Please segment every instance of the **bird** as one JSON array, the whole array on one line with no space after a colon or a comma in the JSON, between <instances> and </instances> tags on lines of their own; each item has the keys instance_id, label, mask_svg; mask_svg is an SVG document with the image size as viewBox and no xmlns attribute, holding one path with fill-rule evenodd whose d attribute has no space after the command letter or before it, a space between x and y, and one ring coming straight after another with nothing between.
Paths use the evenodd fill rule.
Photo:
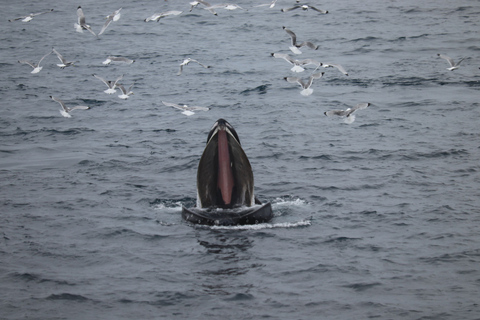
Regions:
<instances>
[{"instance_id":1,"label":"bird","mask_svg":"<svg viewBox=\"0 0 480 320\"><path fill-rule=\"evenodd\" d=\"M355 116L353 113L358 110L361 110L366 108L371 104L369 103L360 103L355 106L351 108L347 108L346 110L332 110L324 112L325 115L330 117L331 116L336 116L345 117L345 123L349 124L355 121Z\"/></svg>"},{"instance_id":2,"label":"bird","mask_svg":"<svg viewBox=\"0 0 480 320\"><path fill-rule=\"evenodd\" d=\"M130 95L134 95L134 94L131 90L132 86L133 88L133 83L127 90L122 84L118 84L116 85L122 92L122 94L118 96L120 98L125 100L129 98Z\"/></svg>"},{"instance_id":3,"label":"bird","mask_svg":"<svg viewBox=\"0 0 480 320\"><path fill-rule=\"evenodd\" d=\"M134 60L123 57L109 56L108 56L105 61L101 62L105 65L109 65L112 62L123 62L129 64L131 64L136 61Z\"/></svg>"},{"instance_id":4,"label":"bird","mask_svg":"<svg viewBox=\"0 0 480 320\"><path fill-rule=\"evenodd\" d=\"M93 34L94 36L98 36L95 33L87 23L86 25L86 19L82 9L79 5L77 9L78 23L75 23L74 26L76 29L76 31L81 33L84 31L82 30L87 30Z\"/></svg>"},{"instance_id":5,"label":"bird","mask_svg":"<svg viewBox=\"0 0 480 320\"><path fill-rule=\"evenodd\" d=\"M222 4L218 4L209 6L206 8L203 9L211 10L213 9L222 8L228 10L242 9L242 10L244 9L239 6L240 5L228 3L224 3Z\"/></svg>"},{"instance_id":6,"label":"bird","mask_svg":"<svg viewBox=\"0 0 480 320\"><path fill-rule=\"evenodd\" d=\"M323 66L324 68L328 68L332 67L336 68L342 73L347 76L348 76L348 72L343 68L344 67L338 64L326 63L324 63Z\"/></svg>"},{"instance_id":7,"label":"bird","mask_svg":"<svg viewBox=\"0 0 480 320\"><path fill-rule=\"evenodd\" d=\"M297 77L286 77L284 78L287 82L292 83L298 83L303 89L300 93L304 96L308 96L312 94L314 90L310 88L312 84L314 79L318 79L322 77L324 73L325 72L318 72L320 73L315 73L310 76L307 82L303 82L303 80Z\"/></svg>"},{"instance_id":8,"label":"bird","mask_svg":"<svg viewBox=\"0 0 480 320\"><path fill-rule=\"evenodd\" d=\"M98 34L99 35L103 34L106 29L110 24L113 21L117 21L120 19L121 15L120 11L123 9L121 8L115 11L111 14L107 16L106 17L106 21L101 30Z\"/></svg>"},{"instance_id":9,"label":"bird","mask_svg":"<svg viewBox=\"0 0 480 320\"><path fill-rule=\"evenodd\" d=\"M312 59L297 60L292 58L287 54L275 53L270 54L275 58L281 58L293 65L293 66L290 71L297 72L303 72L305 69L302 67L304 66L312 64L316 66L315 70L322 66L322 63Z\"/></svg>"},{"instance_id":10,"label":"bird","mask_svg":"<svg viewBox=\"0 0 480 320\"><path fill-rule=\"evenodd\" d=\"M319 9L315 7L308 5L296 5L290 8L285 8L281 9L282 12L286 12L294 10L300 8L305 11L306 10L311 9L318 12L323 14L327 14L328 12L329 11Z\"/></svg>"},{"instance_id":11,"label":"bird","mask_svg":"<svg viewBox=\"0 0 480 320\"><path fill-rule=\"evenodd\" d=\"M210 110L210 108L204 107L195 106L181 105L173 103L162 101L162 103L166 106L168 106L176 108L180 110L182 110L182 114L189 116L193 115L195 113L192 111L206 111Z\"/></svg>"},{"instance_id":12,"label":"bird","mask_svg":"<svg viewBox=\"0 0 480 320\"><path fill-rule=\"evenodd\" d=\"M190 2L191 7L190 8L190 12L196 7L200 4L204 5L206 7L202 9L208 10L211 13L215 15L218 15L216 11L213 9L211 4L205 1L200 0L194 1Z\"/></svg>"},{"instance_id":13,"label":"bird","mask_svg":"<svg viewBox=\"0 0 480 320\"><path fill-rule=\"evenodd\" d=\"M49 9L51 10L35 13L31 13L27 15L12 19L8 20L10 22L18 20L22 20L22 22L30 22L33 18L33 17L50 12L54 11L54 9Z\"/></svg>"},{"instance_id":14,"label":"bird","mask_svg":"<svg viewBox=\"0 0 480 320\"><path fill-rule=\"evenodd\" d=\"M61 114L65 117L69 118L71 117L70 112L74 110L87 110L91 108L87 106L80 105L73 107L67 107L63 101L59 99L52 96L49 97L54 101L57 102L61 105L62 109L59 110Z\"/></svg>"},{"instance_id":15,"label":"bird","mask_svg":"<svg viewBox=\"0 0 480 320\"><path fill-rule=\"evenodd\" d=\"M257 5L253 7L258 7L269 6L269 8L274 8L277 1L278 0L272 0L270 3Z\"/></svg>"},{"instance_id":16,"label":"bird","mask_svg":"<svg viewBox=\"0 0 480 320\"><path fill-rule=\"evenodd\" d=\"M53 52L51 51L45 55L40 59L38 63L36 63L36 64L29 61L23 60L19 60L18 62L23 64L27 64L31 66L34 69L30 72L33 74L37 73L41 71L43 67L41 66L40 65L40 64L44 58L45 58Z\"/></svg>"},{"instance_id":17,"label":"bird","mask_svg":"<svg viewBox=\"0 0 480 320\"><path fill-rule=\"evenodd\" d=\"M458 69L460 64L465 58L460 59L456 64L453 59L448 56L440 54L436 54L441 58L446 59L450 66L447 70L452 71Z\"/></svg>"},{"instance_id":18,"label":"bird","mask_svg":"<svg viewBox=\"0 0 480 320\"><path fill-rule=\"evenodd\" d=\"M74 66L74 63L78 61L71 62L66 60L58 51L53 48L52 51L52 52L56 54L59 59L62 63L61 64L57 64L57 66L63 69L66 67L70 66Z\"/></svg>"},{"instance_id":19,"label":"bird","mask_svg":"<svg viewBox=\"0 0 480 320\"><path fill-rule=\"evenodd\" d=\"M185 66L189 64L191 62L195 62L205 68L210 68L210 66L205 65L201 63L194 59L188 58L186 59L184 59L182 63L180 65L179 70L177 74L177 75L181 75L183 70L183 66Z\"/></svg>"},{"instance_id":20,"label":"bird","mask_svg":"<svg viewBox=\"0 0 480 320\"><path fill-rule=\"evenodd\" d=\"M298 49L304 46L306 46L312 49L316 50L318 49L318 45L316 45L311 42L306 41L299 44L297 44L296 38L296 34L292 31L284 26L283 25L283 29L290 35L291 39L291 46L289 47L292 52L296 54L300 54L303 52Z\"/></svg>"},{"instance_id":21,"label":"bird","mask_svg":"<svg viewBox=\"0 0 480 320\"><path fill-rule=\"evenodd\" d=\"M116 92L117 83L122 79L123 79L123 75L119 76L115 81L108 81L101 77L95 74L93 74L93 76L100 80L106 85L107 85L108 89L107 88L104 92L108 94L112 94Z\"/></svg>"},{"instance_id":22,"label":"bird","mask_svg":"<svg viewBox=\"0 0 480 320\"><path fill-rule=\"evenodd\" d=\"M157 22L162 18L172 15L178 15L182 13L182 11L178 11L172 10L173 11L168 11L160 13L156 13L151 16L146 18L144 21L146 22L153 21L157 21Z\"/></svg>"}]
</instances>

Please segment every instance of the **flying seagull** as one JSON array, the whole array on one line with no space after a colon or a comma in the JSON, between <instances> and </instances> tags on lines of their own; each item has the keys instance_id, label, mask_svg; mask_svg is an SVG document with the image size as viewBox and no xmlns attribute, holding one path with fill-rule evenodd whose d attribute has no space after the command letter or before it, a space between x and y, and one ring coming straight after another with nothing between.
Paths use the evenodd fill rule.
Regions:
<instances>
[{"instance_id":1,"label":"flying seagull","mask_svg":"<svg viewBox=\"0 0 480 320\"><path fill-rule=\"evenodd\" d=\"M63 69L66 67L70 66L74 66L74 63L78 61L73 62L69 61L68 61L57 51L56 51L53 47L52 52L55 53L61 62L61 64L57 64L57 66Z\"/></svg>"},{"instance_id":2,"label":"flying seagull","mask_svg":"<svg viewBox=\"0 0 480 320\"><path fill-rule=\"evenodd\" d=\"M106 17L106 21L100 32L97 34L99 35L103 34L106 29L110 24L113 21L117 21L119 20L121 16L120 11L123 9L121 8L115 11L111 14L107 16Z\"/></svg>"},{"instance_id":3,"label":"flying seagull","mask_svg":"<svg viewBox=\"0 0 480 320\"><path fill-rule=\"evenodd\" d=\"M108 94L112 94L116 92L117 83L122 79L123 79L123 75L120 76L114 81L105 80L105 79L95 74L92 75L101 81L109 88L104 91L104 92Z\"/></svg>"},{"instance_id":4,"label":"flying seagull","mask_svg":"<svg viewBox=\"0 0 480 320\"><path fill-rule=\"evenodd\" d=\"M297 60L292 58L287 54L275 53L270 54L275 58L281 58L294 66L291 69L291 71L296 72L303 72L305 69L302 67L304 66L312 64L316 66L315 70L322 66L322 63L312 59Z\"/></svg>"},{"instance_id":5,"label":"flying seagull","mask_svg":"<svg viewBox=\"0 0 480 320\"><path fill-rule=\"evenodd\" d=\"M54 9L49 9L51 10L35 13L31 13L25 16L23 16L16 18L8 20L10 22L18 20L22 20L22 22L30 22L33 18L33 17L50 12L54 11Z\"/></svg>"},{"instance_id":6,"label":"flying seagull","mask_svg":"<svg viewBox=\"0 0 480 320\"><path fill-rule=\"evenodd\" d=\"M355 121L355 116L353 113L358 110L361 110L366 108L371 104L369 103L360 103L355 106L351 108L347 108L346 110L331 110L324 113L327 116L336 116L345 117L345 123L349 123L349 124Z\"/></svg>"},{"instance_id":7,"label":"flying seagull","mask_svg":"<svg viewBox=\"0 0 480 320\"><path fill-rule=\"evenodd\" d=\"M156 13L151 16L146 18L144 21L146 22L153 21L157 21L157 22L162 18L173 15L178 15L182 13L182 11L178 11L172 10L174 11L168 11L160 13Z\"/></svg>"},{"instance_id":8,"label":"flying seagull","mask_svg":"<svg viewBox=\"0 0 480 320\"><path fill-rule=\"evenodd\" d=\"M213 6L211 4L205 1L199 0L195 1L193 1L189 3L191 5L190 10L190 12L196 7L200 4L204 5L207 8L203 8L211 12L212 14L217 15L217 14L214 9L210 8Z\"/></svg>"},{"instance_id":9,"label":"flying seagull","mask_svg":"<svg viewBox=\"0 0 480 320\"><path fill-rule=\"evenodd\" d=\"M52 96L49 97L54 101L57 102L61 105L62 109L59 110L61 114L65 117L69 118L71 117L70 112L74 110L87 110L91 108L87 106L80 105L73 107L67 107L63 101L59 99Z\"/></svg>"},{"instance_id":10,"label":"flying seagull","mask_svg":"<svg viewBox=\"0 0 480 320\"><path fill-rule=\"evenodd\" d=\"M271 8L275 7L275 5L277 1L278 0L272 0L271 2L266 4L262 4L254 6L255 7L269 6L269 8Z\"/></svg>"},{"instance_id":11,"label":"flying seagull","mask_svg":"<svg viewBox=\"0 0 480 320\"><path fill-rule=\"evenodd\" d=\"M188 58L186 59L184 59L182 63L180 65L179 70L177 74L177 75L181 75L183 70L183 67L187 65L191 62L194 62L200 65L205 68L210 68L210 66L205 65L201 63L194 59Z\"/></svg>"},{"instance_id":12,"label":"flying seagull","mask_svg":"<svg viewBox=\"0 0 480 320\"><path fill-rule=\"evenodd\" d=\"M123 57L109 56L108 56L105 61L101 62L105 65L109 65L112 62L123 62L129 64L131 64L136 61L134 60Z\"/></svg>"},{"instance_id":13,"label":"flying seagull","mask_svg":"<svg viewBox=\"0 0 480 320\"><path fill-rule=\"evenodd\" d=\"M282 12L286 12L294 10L300 8L305 11L306 10L311 9L318 12L323 14L327 14L328 12L329 11L319 9L315 7L308 5L296 5L290 8L285 8L281 9Z\"/></svg>"},{"instance_id":14,"label":"flying seagull","mask_svg":"<svg viewBox=\"0 0 480 320\"><path fill-rule=\"evenodd\" d=\"M336 68L342 73L347 76L348 76L348 72L343 68L344 67L338 64L326 63L324 63L323 66L324 68L328 68L332 67Z\"/></svg>"},{"instance_id":15,"label":"flying seagull","mask_svg":"<svg viewBox=\"0 0 480 320\"><path fill-rule=\"evenodd\" d=\"M98 36L95 33L87 23L86 25L86 21L85 16L81 7L82 6L78 6L77 11L78 21L79 22L74 24L76 31L81 33L84 31L82 30L87 30L93 34L94 36Z\"/></svg>"},{"instance_id":16,"label":"flying seagull","mask_svg":"<svg viewBox=\"0 0 480 320\"><path fill-rule=\"evenodd\" d=\"M460 59L456 64L453 59L445 55L440 54L436 54L441 58L446 59L450 66L450 67L446 69L452 71L458 69L460 64L465 58Z\"/></svg>"},{"instance_id":17,"label":"flying seagull","mask_svg":"<svg viewBox=\"0 0 480 320\"><path fill-rule=\"evenodd\" d=\"M36 64L29 61L23 60L19 60L18 62L23 64L27 64L31 66L34 69L30 72L33 74L37 73L41 71L43 67L40 66L40 64L44 58L45 58L53 52L51 51L45 55L40 59L38 63L36 63Z\"/></svg>"},{"instance_id":18,"label":"flying seagull","mask_svg":"<svg viewBox=\"0 0 480 320\"><path fill-rule=\"evenodd\" d=\"M122 85L120 84L115 85L122 91L122 94L118 96L120 98L125 100L129 98L129 96L134 94L131 90L132 86L133 88L133 84L127 89Z\"/></svg>"},{"instance_id":19,"label":"flying seagull","mask_svg":"<svg viewBox=\"0 0 480 320\"><path fill-rule=\"evenodd\" d=\"M297 77L286 77L284 78L287 82L292 83L296 83L300 85L303 89L300 93L304 96L308 96L312 94L314 90L310 88L312 84L314 79L318 79L322 77L324 73L325 72L318 72L320 73L315 73L310 76L307 82L305 82L301 79Z\"/></svg>"},{"instance_id":20,"label":"flying seagull","mask_svg":"<svg viewBox=\"0 0 480 320\"><path fill-rule=\"evenodd\" d=\"M291 46L289 47L292 52L296 54L300 54L303 52L298 49L304 46L306 46L312 49L316 50L318 49L318 45L316 45L311 42L306 41L299 44L297 43L296 38L296 34L292 31L284 26L283 28L291 38Z\"/></svg>"},{"instance_id":21,"label":"flying seagull","mask_svg":"<svg viewBox=\"0 0 480 320\"><path fill-rule=\"evenodd\" d=\"M211 108L195 106L181 105L173 103L162 101L162 103L166 106L177 108L177 109L182 110L182 114L189 116L193 115L195 113L192 111L207 111Z\"/></svg>"}]
</instances>

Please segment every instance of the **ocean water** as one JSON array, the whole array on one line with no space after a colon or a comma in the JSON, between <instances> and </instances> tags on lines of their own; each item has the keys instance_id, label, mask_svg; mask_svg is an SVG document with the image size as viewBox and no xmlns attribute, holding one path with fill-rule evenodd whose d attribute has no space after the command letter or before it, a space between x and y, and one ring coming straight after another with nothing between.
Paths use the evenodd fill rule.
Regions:
<instances>
[{"instance_id":1,"label":"ocean water","mask_svg":"<svg viewBox=\"0 0 480 320\"><path fill-rule=\"evenodd\" d=\"M330 11L326 15L300 9L284 13L279 9L293 5L294 1L279 0L274 8L253 7L262 1L238 1L243 10L217 10L218 17L199 7L190 12L188 1L19 1L4 3L0 12L0 109L0 319L480 319L480 239L478 232L480 209L480 82L480 1L329 1L309 4ZM196 204L196 170L210 128L219 117L227 120L236 128L254 171L256 196L272 203L275 216L271 222L252 226L212 227L190 225L181 219L181 207ZM310 97L300 96L300 86L284 81L284 77L296 75L306 79L314 71L310 65L304 73L294 74L285 60L270 57L273 52L344 65L349 77L329 67L322 78L314 80ZM97 38L88 32L75 32L76 6L81 5L92 30L99 32L106 16L122 6L122 17ZM106 88L92 73L112 80L123 74L123 85L133 84L134 95L125 101L103 92ZM54 47L68 60L78 61L75 67L60 69L55 54L46 57L38 75L17 60L37 61ZM362 102L372 103L367 109L358 111L352 124L323 115L326 110L347 108ZM299 41L311 41L319 45L318 51L302 47L303 54L296 56L289 51L290 39L282 27L295 31ZM162 101L210 107L189 117L163 105ZM50 95L63 99L68 106L86 104L92 109L72 111L72 118L63 118ZM183 14L147 23L142 21L153 13L180 9ZM109 54L135 59L135 64L101 64ZM35 17L31 22L7 21L19 16L54 8L53 12ZM463 61L458 70L450 71L438 52ZM205 69L193 62L184 67L182 76L177 76L179 65L187 56L212 67Z\"/></svg>"}]
</instances>

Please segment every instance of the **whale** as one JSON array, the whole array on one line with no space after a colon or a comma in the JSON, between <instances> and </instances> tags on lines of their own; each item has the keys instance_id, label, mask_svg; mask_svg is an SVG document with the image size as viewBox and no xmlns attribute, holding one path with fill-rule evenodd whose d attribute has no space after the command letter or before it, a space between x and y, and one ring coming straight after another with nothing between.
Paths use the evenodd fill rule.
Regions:
<instances>
[{"instance_id":1,"label":"whale","mask_svg":"<svg viewBox=\"0 0 480 320\"><path fill-rule=\"evenodd\" d=\"M273 216L270 202L263 203L254 195L254 177L251 165L248 158L241 145L239 137L233 126L227 121L221 118L216 121L208 133L206 145L199 162L197 172L197 197L196 206L192 208L182 207L182 216L186 221L198 224L217 225L227 225L254 224L268 222Z\"/></svg>"}]
</instances>

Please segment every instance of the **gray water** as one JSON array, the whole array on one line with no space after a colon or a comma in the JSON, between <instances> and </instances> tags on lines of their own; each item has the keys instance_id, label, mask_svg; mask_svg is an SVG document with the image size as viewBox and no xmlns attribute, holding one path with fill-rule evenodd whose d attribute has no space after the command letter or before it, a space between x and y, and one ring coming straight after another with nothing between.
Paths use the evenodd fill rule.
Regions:
<instances>
[{"instance_id":1,"label":"gray water","mask_svg":"<svg viewBox=\"0 0 480 320\"><path fill-rule=\"evenodd\" d=\"M479 41L480 1L335 1L310 4L329 11L328 15L299 10L283 13L279 10L294 2L279 0L273 9L253 6L261 1L238 1L245 10L218 10L218 17L199 7L190 12L188 1L37 1L4 1L0 15L0 92L2 98L0 124L0 319L411 319L480 319L480 240L478 234L480 207L479 125L480 51ZM225 118L236 128L254 171L256 196L272 203L275 216L270 223L243 227L206 227L190 225L181 219L181 207L196 204L196 170L210 127L219 118ZM270 57L271 52L289 53L290 39L281 26L291 28L301 40L320 44L316 51L304 47L297 59L310 58L344 65L349 77L333 69L321 69L325 76L314 81L312 96L300 96L300 87L282 79L294 75L285 61ZM106 16L122 6L122 16L97 39L88 32L75 32L76 6L82 5L88 23L98 33ZM123 85L133 85L134 95L125 101L103 92L105 87L92 73L112 80L123 73ZM61 70L53 53L43 61L43 70L37 74L17 60L38 60L53 47L77 65ZM344 109L363 101L372 105L356 113L356 121L348 125L339 118L328 118L322 113L331 109ZM50 94L63 100L70 106L83 103L92 109L72 111L72 118L63 118ZM211 107L188 117L160 101ZM142 21L154 12L181 10L181 15L146 23ZM109 54L135 58L135 64L101 64ZM436 55L440 53L464 60L457 71L447 71L447 62ZM38 16L28 23L7 19L52 8L52 12ZM177 77L178 65L188 56L213 67L206 69L191 62ZM312 67L297 75L306 78L314 71Z\"/></svg>"}]
</instances>

